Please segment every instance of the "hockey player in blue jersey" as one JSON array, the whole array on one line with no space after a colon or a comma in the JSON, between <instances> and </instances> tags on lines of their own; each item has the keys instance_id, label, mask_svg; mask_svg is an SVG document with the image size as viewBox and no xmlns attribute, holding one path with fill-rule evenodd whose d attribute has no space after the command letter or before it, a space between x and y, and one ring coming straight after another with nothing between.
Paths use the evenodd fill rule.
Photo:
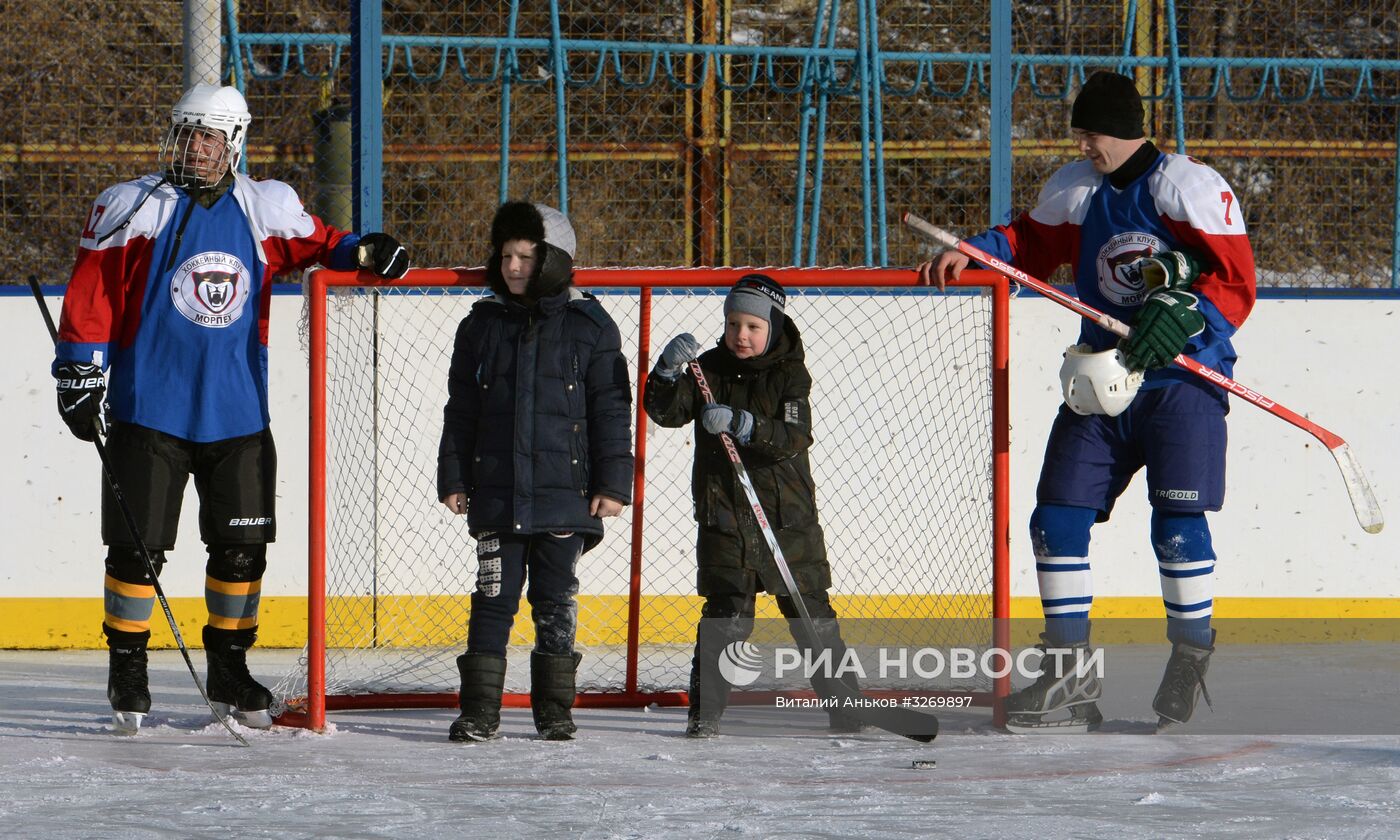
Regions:
<instances>
[{"instance_id":1,"label":"hockey player in blue jersey","mask_svg":"<svg viewBox=\"0 0 1400 840\"><path fill-rule=\"evenodd\" d=\"M251 726L270 727L270 693L249 674L245 654L255 640L267 545L275 538L276 455L269 425L267 362L268 319L272 278L317 264L343 270L363 268L394 278L408 270L407 251L391 237L377 232L362 237L327 226L304 210L292 187L277 181L256 181L236 171L252 118L236 88L198 84L178 99L160 153L161 171L113 186L98 196L86 221L64 300L54 368L60 414L77 438L91 441L105 426L110 463L158 574L175 542L181 501L190 474L200 497L200 535L207 548L205 595L209 616L203 631L210 702ZM101 533L107 547L103 630L109 645L109 695L117 731L135 733L150 707L146 654L155 589L110 489L104 486Z\"/></svg>"},{"instance_id":2,"label":"hockey player in blue jersey","mask_svg":"<svg viewBox=\"0 0 1400 840\"><path fill-rule=\"evenodd\" d=\"M1072 135L1084 159L1061 168L1048 180L1033 210L967 241L1033 275L1047 279L1059 265L1070 264L1079 298L1134 327L1125 341L1085 320L1077 344L1067 351L1061 375L1065 398L1048 439L1030 530L1045 621L1042 647L1048 650L1038 681L1006 699L1007 728L1019 732L1087 731L1099 726L1100 681L1075 665L1088 652L1092 582L1088 554L1091 526L1106 519L1134 473L1145 467L1151 515L1151 543L1157 558L1171 653L1152 706L1163 726L1189 721L1201 694L1215 636L1211 623L1215 556L1205 513L1220 510L1224 495L1227 395L1170 363L1181 352L1230 376L1236 356L1230 338L1249 314L1255 298L1254 262L1241 210L1230 186L1211 168L1187 156L1163 153L1144 138L1142 99L1130 77L1099 71L1088 79L1072 107ZM922 282L940 285L957 276L970 260L955 250L918 267Z\"/></svg>"}]
</instances>

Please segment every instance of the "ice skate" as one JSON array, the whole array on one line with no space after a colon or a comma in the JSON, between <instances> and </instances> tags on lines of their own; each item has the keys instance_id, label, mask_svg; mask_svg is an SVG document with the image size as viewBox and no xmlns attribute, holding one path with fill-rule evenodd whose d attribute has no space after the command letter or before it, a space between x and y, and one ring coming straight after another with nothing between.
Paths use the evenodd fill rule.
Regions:
<instances>
[{"instance_id":1,"label":"ice skate","mask_svg":"<svg viewBox=\"0 0 1400 840\"><path fill-rule=\"evenodd\" d=\"M1081 667L1089 652L1088 642L1064 645L1050 645L1042 635L1042 644L1038 646L1045 654L1041 662L1042 673L1036 682L1010 695L1004 702L1007 731L1019 734L1083 734L1097 729L1103 721L1096 702L1101 696L1101 681L1091 668Z\"/></svg>"},{"instance_id":2,"label":"ice skate","mask_svg":"<svg viewBox=\"0 0 1400 840\"><path fill-rule=\"evenodd\" d=\"M1193 713L1198 698L1203 696L1209 708L1211 701L1203 679L1213 650L1214 632L1212 630L1212 645L1208 647L1199 647L1187 642L1175 642L1160 685L1153 701L1153 710L1159 715L1158 732L1189 721Z\"/></svg>"},{"instance_id":3,"label":"ice skate","mask_svg":"<svg viewBox=\"0 0 1400 840\"><path fill-rule=\"evenodd\" d=\"M206 626L204 636L206 658L208 665L207 693L211 705L216 712L254 729L269 729L273 723L270 711L273 698L271 693L250 675L246 662L246 648L230 643Z\"/></svg>"},{"instance_id":4,"label":"ice skate","mask_svg":"<svg viewBox=\"0 0 1400 840\"><path fill-rule=\"evenodd\" d=\"M109 678L107 695L113 709L113 729L119 735L134 735L139 732L144 718L149 711L151 703L148 685L147 666L147 653L145 648L122 648L114 647L109 649Z\"/></svg>"}]
</instances>

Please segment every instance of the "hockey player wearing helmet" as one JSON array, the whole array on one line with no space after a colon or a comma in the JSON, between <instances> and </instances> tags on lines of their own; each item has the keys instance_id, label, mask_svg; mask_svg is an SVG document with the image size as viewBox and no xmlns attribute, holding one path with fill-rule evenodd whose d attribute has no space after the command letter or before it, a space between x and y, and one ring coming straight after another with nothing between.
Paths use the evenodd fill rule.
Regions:
<instances>
[{"instance_id":1,"label":"hockey player wearing helmet","mask_svg":"<svg viewBox=\"0 0 1400 840\"><path fill-rule=\"evenodd\" d=\"M535 629L535 647L530 658L531 702L536 730L547 740L571 740L576 730L571 714L580 654L574 651L578 559L604 537L603 518L617 516L631 500L633 476L630 381L617 326L596 298L571 286L577 239L567 218L553 207L512 201L500 206L492 223L487 273L491 294L475 304L456 332L438 461L438 499L454 514L464 515L477 544L478 582L472 595L466 652L457 659L461 678L460 714L448 731L452 741L482 741L496 737L506 669L507 644L525 581Z\"/></svg>"},{"instance_id":2,"label":"hockey player wearing helmet","mask_svg":"<svg viewBox=\"0 0 1400 840\"><path fill-rule=\"evenodd\" d=\"M1006 699L1007 728L1019 732L1082 732L1099 726L1100 680L1069 665L1088 649L1092 579L1087 557L1091 526L1107 519L1135 472L1145 467L1151 528L1172 651L1152 706L1162 727L1188 722L1204 690L1204 677L1216 636L1211 626L1214 554L1205 513L1223 507L1228 402L1225 393L1170 365L1181 352L1229 377L1236 357L1230 338L1250 313L1255 297L1254 261L1241 210L1230 187L1216 171L1188 156L1163 153L1144 137L1142 99L1131 77L1100 71L1086 81L1071 110L1072 136L1084 159L1061 168L1050 178L1033 210L967 241L1035 276L1048 277L1060 265L1071 264L1079 298L1134 327L1126 341L1086 320L1061 372L1065 399L1049 435L1030 526L1045 623L1045 658L1040 679ZM951 250L918 267L922 282L941 285L968 265L968 257Z\"/></svg>"},{"instance_id":3,"label":"hockey player wearing helmet","mask_svg":"<svg viewBox=\"0 0 1400 840\"><path fill-rule=\"evenodd\" d=\"M160 150L160 171L109 188L97 198L87 218L64 299L54 369L60 414L75 436L87 441L105 432L112 471L159 572L175 542L181 502L191 474L200 498L200 536L206 547L206 650L209 699L252 727L270 727L271 694L250 675L245 656L257 637L260 594L268 544L275 539L276 456L269 423L267 364L268 311L273 277L319 264L342 270L364 268L386 277L399 277L409 268L406 250L383 232L361 236L330 227L306 212L292 187L274 180L257 181L237 171L253 118L236 88L198 84L179 97ZM102 537L107 547L103 630L110 648L108 694L118 732L135 733L151 704L146 667L154 587L110 488L103 486Z\"/></svg>"}]
</instances>

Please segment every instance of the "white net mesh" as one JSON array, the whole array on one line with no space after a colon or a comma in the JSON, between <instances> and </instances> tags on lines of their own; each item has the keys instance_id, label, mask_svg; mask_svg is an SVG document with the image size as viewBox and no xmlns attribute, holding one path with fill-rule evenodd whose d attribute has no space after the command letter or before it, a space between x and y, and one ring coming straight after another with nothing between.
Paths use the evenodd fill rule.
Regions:
<instances>
[{"instance_id":1,"label":"white net mesh","mask_svg":"<svg viewBox=\"0 0 1400 840\"><path fill-rule=\"evenodd\" d=\"M905 288L795 288L787 277L790 315L800 327L814 384L811 400L815 433L811 459L833 575L832 601L847 628L860 619L881 619L881 641L889 645L891 628L920 626L918 644L955 642L928 637L928 618L969 618L984 643L992 637L992 323L990 297L977 291L945 294ZM454 659L465 647L469 599L475 580L475 547L462 518L450 515L435 497L436 458L454 330L483 290L425 287L359 290L329 306L325 342L327 363L326 694L451 693L459 686ZM685 690L701 601L695 594L695 525L690 490L694 429L666 429L647 423L639 617L629 628L633 507L609 522L606 540L580 560L578 647L583 653L579 691L605 692ZM713 288L655 289L651 309L652 358L672 335L690 331L707 343L720 335L725 280ZM635 380L642 310L639 290L593 289L623 335L623 348ZM521 666L533 636L526 604L513 632L507 690L528 691L528 668ZM307 690L304 664L274 692L295 707ZM628 632L637 638L636 673L628 679ZM760 598L760 617L777 615L770 598Z\"/></svg>"}]
</instances>

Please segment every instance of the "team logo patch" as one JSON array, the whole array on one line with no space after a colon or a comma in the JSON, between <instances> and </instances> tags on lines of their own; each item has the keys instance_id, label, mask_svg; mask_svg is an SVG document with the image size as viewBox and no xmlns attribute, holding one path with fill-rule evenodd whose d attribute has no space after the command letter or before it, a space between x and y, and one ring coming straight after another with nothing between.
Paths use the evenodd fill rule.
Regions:
<instances>
[{"instance_id":1,"label":"team logo patch","mask_svg":"<svg viewBox=\"0 0 1400 840\"><path fill-rule=\"evenodd\" d=\"M1118 234L1109 240L1099 250L1096 261L1098 283L1101 294L1108 300L1121 306L1136 306L1142 302L1146 293L1146 285L1140 271L1131 264L1141 258L1169 249L1163 241L1153 234L1140 232Z\"/></svg>"},{"instance_id":2,"label":"team logo patch","mask_svg":"<svg viewBox=\"0 0 1400 840\"><path fill-rule=\"evenodd\" d=\"M243 263L235 256L221 252L205 252L188 259L175 271L170 280L170 288L173 305L184 317L201 326L213 328L224 328L239 320L243 313L249 296L250 276Z\"/></svg>"}]
</instances>

